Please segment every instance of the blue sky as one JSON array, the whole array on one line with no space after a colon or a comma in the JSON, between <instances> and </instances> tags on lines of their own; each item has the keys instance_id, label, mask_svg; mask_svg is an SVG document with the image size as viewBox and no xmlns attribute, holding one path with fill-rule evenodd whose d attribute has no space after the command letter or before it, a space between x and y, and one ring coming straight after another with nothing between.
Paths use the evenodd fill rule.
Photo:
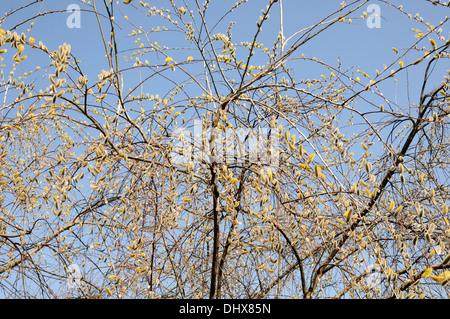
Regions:
<instances>
[{"instance_id":1,"label":"blue sky","mask_svg":"<svg viewBox=\"0 0 450 319\"><path fill-rule=\"evenodd\" d=\"M352 14L352 24L340 23L327 30L298 50L291 57L299 57L302 53L310 57L316 57L334 67L338 65L339 57L343 69L354 68L355 76L360 76L364 85L368 81L355 71L359 69L371 75L375 76L375 70L383 70L383 64L392 65L391 69L398 69L397 59L406 51L414 40L415 33L410 29L419 27L424 32L424 26L411 20L404 14L380 1L371 1L367 4L379 4L381 9L381 28L369 28L361 17L368 6L363 7ZM66 23L71 13L65 12L69 4L79 4L82 10L90 8L77 1L69 0L47 0L35 4L8 18L1 28L8 29L35 14L46 11L61 11L37 18L30 34L37 42L41 41L52 51L65 42L70 44L72 53L79 60L83 71L94 83L103 69L109 69L100 35L97 17L91 12L81 11L81 28L69 28ZM298 31L313 25L332 12L339 9L341 1L313 1L283 0L283 17L284 33L286 38ZM132 23L147 30L158 25L159 21L154 17L146 17L143 13L139 1L135 0L130 6L119 3L120 10L115 9L115 19L120 58L131 53L123 51L135 47L134 39L128 36L133 28L122 15L126 15ZM268 1L253 0L246 3L238 10L228 15L216 27L212 33L220 32L225 33L231 20L237 22L233 28L233 42L251 41L256 30L256 22ZM398 103L399 107L406 108L408 104L408 93L411 93L411 103L417 103L420 87L422 83L424 66L420 64L407 72L403 72L396 76L398 84L390 80L380 86L387 98ZM418 12L424 19L435 25L447 15L450 11L442 6L433 6L423 0L395 1L403 6L404 10L413 15ZM319 78L321 74L330 75L328 69L309 62L293 61L291 65L297 81L313 78ZM270 47L278 35L280 24L278 8L276 4L269 21L263 28L259 41ZM212 0L206 18L210 26L214 25L235 2ZM183 47L187 45L184 37L176 33L153 33L149 35L151 41L157 41L162 45ZM35 55L28 53L29 58L22 66L24 71L32 69L36 65L48 65L49 59L40 52ZM168 84L158 78L148 82L145 89L151 94L161 93L168 89ZM448 61L440 61L429 84L436 87L450 65ZM194 50L172 51L175 59L181 61L190 55L199 60L199 53ZM140 81L135 72L125 77L125 91ZM10 11L29 1L14 1L2 6L3 11ZM360 98L355 106L362 110L370 110L375 108ZM153 55L149 58L152 64L164 63L165 56ZM404 62L411 62L420 57L420 53L410 52ZM369 101L377 105L384 102L368 93L361 96L369 96ZM178 70L171 75L171 79L186 79L185 75ZM100 16L105 35L109 33L109 22ZM95 0L101 14L105 13L102 0ZM189 66L196 74L201 72L201 64ZM31 21L21 26L16 30L24 33L29 26ZM121 68L132 65L123 59L118 61ZM448 38L450 28L445 24L442 35ZM428 40L424 39L418 46L430 46ZM186 2L195 10L195 2L190 0ZM150 1L150 6L158 6L159 1ZM408 74L409 92L405 89ZM398 48L399 54L395 53L392 47ZM224 89L223 94L229 93Z\"/></svg>"},{"instance_id":2,"label":"blue sky","mask_svg":"<svg viewBox=\"0 0 450 319\"><path fill-rule=\"evenodd\" d=\"M396 60L414 39L413 27L420 27L423 31L423 26L410 20L403 14L379 1L368 2L380 5L382 19L380 28L368 28L365 20L360 19L366 6L355 12L351 24L338 24L318 36L296 52L293 57L303 54L320 59L335 67L339 56L344 69L353 66L373 76L376 70L383 70L383 63L388 65ZM42 40L52 51L65 42L71 44L72 52L82 63L82 67L88 77L96 79L101 70L108 68L104 55L104 47L99 38L100 34L96 17L92 12L81 12L81 28L67 28L66 21L70 13L62 12L47 15L37 18L30 34L38 40ZM283 0L284 32L286 38L301 29L311 26L331 12L340 8L340 1L329 0L321 1L305 1ZM266 1L250 1L241 6L238 10L228 15L213 31L225 33L230 21L235 21L233 36L235 42L250 41L256 29L256 22L266 5ZM127 6L120 3L120 11L116 9L115 13L118 36L119 50L132 48L134 39L127 36L133 28L123 17L125 13L135 25L152 28L155 17L150 18L139 12L142 9L137 0ZM64 10L72 3L79 4L82 10L90 8L82 3L68 0L48 0L33 5L9 18L1 27L6 29L38 12ZM423 0L396 1L408 12L414 14L419 11L424 20L436 25L450 11L440 6L433 6ZM279 31L279 11L275 4L269 21L263 28L259 41L269 46L273 43ZM212 25L220 18L225 10L233 5L236 1L211 1L206 19ZM320 76L325 71L311 63L300 63L293 69L297 80ZM176 33L152 34L150 40L157 39L160 44L172 45L183 44ZM28 1L15 1L14 4L3 5L3 10L8 11ZM109 33L108 22L104 17L102 22L105 33ZM105 13L103 2L96 0L100 13ZM23 32L30 24L26 23L18 29ZM421 76L421 72L413 72L412 78ZM400 50L400 54L396 54L390 47L395 47ZM443 35L448 35L449 28L445 25ZM421 81L410 81L415 94L414 84ZM158 2L150 2L150 6L158 6ZM420 55L416 54L408 59L414 59ZM122 67L126 66L126 62L120 61ZM195 9L194 2L187 2ZM34 63L37 57L33 57L30 63ZM429 42L422 45L429 46Z\"/></svg>"}]
</instances>

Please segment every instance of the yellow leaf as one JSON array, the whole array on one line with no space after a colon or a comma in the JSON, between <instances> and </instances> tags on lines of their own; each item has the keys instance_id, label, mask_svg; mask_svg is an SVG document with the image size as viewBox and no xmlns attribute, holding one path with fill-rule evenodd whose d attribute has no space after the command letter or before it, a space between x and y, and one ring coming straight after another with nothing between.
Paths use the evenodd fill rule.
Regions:
<instances>
[{"instance_id":1,"label":"yellow leaf","mask_svg":"<svg viewBox=\"0 0 450 319\"><path fill-rule=\"evenodd\" d=\"M395 212L394 214L397 215L403 208L403 206L399 206Z\"/></svg>"},{"instance_id":2,"label":"yellow leaf","mask_svg":"<svg viewBox=\"0 0 450 319\"><path fill-rule=\"evenodd\" d=\"M192 61L193 59L192 55L191 57L190 55L187 59L187 61L188 63Z\"/></svg>"},{"instance_id":3,"label":"yellow leaf","mask_svg":"<svg viewBox=\"0 0 450 319\"><path fill-rule=\"evenodd\" d=\"M105 289L110 296L112 296L112 294L111 290L107 287L105 287Z\"/></svg>"},{"instance_id":4,"label":"yellow leaf","mask_svg":"<svg viewBox=\"0 0 450 319\"><path fill-rule=\"evenodd\" d=\"M430 42L434 50L437 50L437 46L435 40L434 39L430 39Z\"/></svg>"},{"instance_id":5,"label":"yellow leaf","mask_svg":"<svg viewBox=\"0 0 450 319\"><path fill-rule=\"evenodd\" d=\"M289 143L289 147L293 150L295 150L295 146L290 142Z\"/></svg>"},{"instance_id":6,"label":"yellow leaf","mask_svg":"<svg viewBox=\"0 0 450 319\"><path fill-rule=\"evenodd\" d=\"M396 54L399 52L395 47L392 47L392 50L394 50Z\"/></svg>"},{"instance_id":7,"label":"yellow leaf","mask_svg":"<svg viewBox=\"0 0 450 319\"><path fill-rule=\"evenodd\" d=\"M420 58L418 59L411 64L415 65L419 63L424 59L422 58Z\"/></svg>"},{"instance_id":8,"label":"yellow leaf","mask_svg":"<svg viewBox=\"0 0 450 319\"><path fill-rule=\"evenodd\" d=\"M167 57L165 60L165 64L167 64L172 61L173 61L173 58L171 57Z\"/></svg>"},{"instance_id":9,"label":"yellow leaf","mask_svg":"<svg viewBox=\"0 0 450 319\"><path fill-rule=\"evenodd\" d=\"M347 209L343 216L344 216L344 217L346 220L346 222L349 222L352 216L353 210L353 208L349 207L351 208Z\"/></svg>"},{"instance_id":10,"label":"yellow leaf","mask_svg":"<svg viewBox=\"0 0 450 319\"><path fill-rule=\"evenodd\" d=\"M273 174L271 168L268 168L267 171L268 179L271 180L272 180Z\"/></svg>"},{"instance_id":11,"label":"yellow leaf","mask_svg":"<svg viewBox=\"0 0 450 319\"><path fill-rule=\"evenodd\" d=\"M444 258L444 259L442 263L443 265L447 265L450 261L450 254L448 255Z\"/></svg>"},{"instance_id":12,"label":"yellow leaf","mask_svg":"<svg viewBox=\"0 0 450 319\"><path fill-rule=\"evenodd\" d=\"M445 271L440 275L438 276L430 276L430 278L432 278L434 280L439 282L442 281L446 279L450 279L450 271L447 270Z\"/></svg>"},{"instance_id":13,"label":"yellow leaf","mask_svg":"<svg viewBox=\"0 0 450 319\"><path fill-rule=\"evenodd\" d=\"M422 275L422 278L426 278L430 276L433 271L433 269L431 268L429 268L425 270Z\"/></svg>"},{"instance_id":14,"label":"yellow leaf","mask_svg":"<svg viewBox=\"0 0 450 319\"><path fill-rule=\"evenodd\" d=\"M257 269L259 270L260 269L264 268L266 265L264 262L263 264L256 268Z\"/></svg>"},{"instance_id":15,"label":"yellow leaf","mask_svg":"<svg viewBox=\"0 0 450 319\"><path fill-rule=\"evenodd\" d=\"M391 201L390 207L390 211L392 211L395 207L395 202L393 201Z\"/></svg>"},{"instance_id":16,"label":"yellow leaf","mask_svg":"<svg viewBox=\"0 0 450 319\"><path fill-rule=\"evenodd\" d=\"M316 177L319 177L320 176L321 168L320 166L316 164L315 167L315 173Z\"/></svg>"},{"instance_id":17,"label":"yellow leaf","mask_svg":"<svg viewBox=\"0 0 450 319\"><path fill-rule=\"evenodd\" d=\"M299 145L299 149L301 156L303 153L307 153L306 152L304 149L302 144Z\"/></svg>"}]
</instances>

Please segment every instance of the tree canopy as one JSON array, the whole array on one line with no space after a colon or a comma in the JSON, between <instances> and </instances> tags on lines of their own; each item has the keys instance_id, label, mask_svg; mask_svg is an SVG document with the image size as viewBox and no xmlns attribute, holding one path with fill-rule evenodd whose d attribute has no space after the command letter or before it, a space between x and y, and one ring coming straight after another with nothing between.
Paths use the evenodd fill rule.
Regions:
<instances>
[{"instance_id":1,"label":"tree canopy","mask_svg":"<svg viewBox=\"0 0 450 319\"><path fill-rule=\"evenodd\" d=\"M301 11L305 20L294 21L294 1L161 1L155 2L95 0L61 4L32 0L14 2L0 20L0 295L9 298L448 298L450 277L449 172L449 53L448 2L425 0L414 6L407 1L324 1L319 12ZM357 26L362 38L384 29L385 18L405 32L390 44L377 68L362 69L351 61L366 53L349 34ZM62 28L79 36L55 37Z\"/></svg>"}]
</instances>

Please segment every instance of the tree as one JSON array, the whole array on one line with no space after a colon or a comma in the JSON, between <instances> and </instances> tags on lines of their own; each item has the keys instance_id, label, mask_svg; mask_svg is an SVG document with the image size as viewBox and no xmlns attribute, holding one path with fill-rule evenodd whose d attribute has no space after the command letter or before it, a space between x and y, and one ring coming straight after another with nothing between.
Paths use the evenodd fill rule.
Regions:
<instances>
[{"instance_id":1,"label":"tree","mask_svg":"<svg viewBox=\"0 0 450 319\"><path fill-rule=\"evenodd\" d=\"M69 40L52 49L37 38L40 19L51 19L66 12L65 8L43 11L43 1L30 1L9 11L0 21L1 78L0 197L0 282L2 295L9 298L33 297L142 298L431 298L448 296L446 269L450 268L448 204L448 172L449 78L444 72L450 40L442 35L449 20L428 21L384 0L382 9L411 22L415 33L407 47L395 49L395 59L387 58L383 70L374 72L344 67L341 61L326 61L301 53L310 43L343 26L374 23L378 16L366 11L370 1L359 0L327 8L329 14L287 36L282 1L250 2L243 0L235 3L163 1L159 9L141 1L81 1L73 13L95 18L103 51L92 51L92 58L103 63L97 77L75 53ZM247 41L236 41L235 22L227 22L239 13L258 12L262 7L260 19L245 26L252 32ZM313 65L314 76L293 75L305 65ZM425 1L420 7L447 7L443 1ZM400 97L390 91L393 85L400 85L403 91ZM379 281L373 283L371 271L379 272ZM65 286L66 279L80 282Z\"/></svg>"}]
</instances>

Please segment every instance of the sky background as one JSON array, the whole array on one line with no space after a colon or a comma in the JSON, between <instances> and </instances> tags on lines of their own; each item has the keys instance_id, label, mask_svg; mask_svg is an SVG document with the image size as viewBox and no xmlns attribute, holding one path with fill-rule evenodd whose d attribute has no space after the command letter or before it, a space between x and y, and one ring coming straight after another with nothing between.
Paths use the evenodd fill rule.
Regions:
<instances>
[{"instance_id":1,"label":"sky background","mask_svg":"<svg viewBox=\"0 0 450 319\"><path fill-rule=\"evenodd\" d=\"M351 24L340 23L327 30L301 48L292 57L299 56L303 53L307 56L315 57L335 67L340 57L343 69L354 67L363 71L372 76L386 64L395 63L393 68L398 68L396 61L412 41L415 34L410 28L419 27L423 32L423 25L417 23L380 1L370 1L369 4L378 4L381 10L381 28L369 28L364 20L360 19L366 6L355 12ZM69 28L66 23L70 13L64 12L70 4L78 4L83 11L92 9L80 2L65 0L47 0L30 6L8 18L1 27L7 29L39 12L52 11L63 11L38 17L30 33L37 41L42 41L51 51L56 49L63 43L71 44L71 52L80 60L83 71L90 78L97 79L97 75L104 69L109 69L105 59L103 43L99 39L100 34L97 19L92 12L81 12L81 28ZM299 30L313 25L340 7L340 1L329 0L319 1L305 1L283 0L284 30L286 38ZM123 50L123 56L130 55L128 49L133 48L134 38L128 36L133 28L128 21L144 29L154 27L156 23L156 17L146 17L137 0L128 5L120 4L119 9L114 11L119 50ZM250 1L245 3L236 11L226 16L211 33L220 32L225 33L230 21L237 22L233 28L233 42L251 41L256 28L256 22L266 5L266 1ZM423 0L396 1L402 5L405 11L414 14L418 12L426 20L435 25L449 13L449 9L439 6L433 6ZM279 9L274 7L269 21L265 25L258 41L270 46L279 33ZM313 63L302 63L292 69L297 81L313 77L318 78L325 71ZM207 15L207 20L212 26L236 1L225 1L211 1ZM160 45L185 45L185 40L175 33L153 33L148 36L151 41L157 40ZM2 0L2 11L9 12L29 1L10 2ZM33 56L29 54L28 65L42 64L49 61L41 54ZM410 81L412 97L417 97L419 81ZM98 0L96 2L100 14L105 14L103 2ZM102 23L106 35L109 30L107 21L104 17ZM23 31L28 27L32 20L17 29ZM421 76L423 72L413 72L411 80L417 76ZM408 55L408 59L420 58L420 52L414 56ZM159 91L157 83L148 91ZM448 27L444 26L442 35L448 35ZM159 7L157 1L150 1L149 5ZM391 47L399 49L401 54L395 54ZM395 87L389 85L388 89L395 93ZM194 59L198 58L198 52L192 52ZM397 77L401 79L407 76L405 72ZM194 1L186 2L195 8ZM126 62L120 61L122 67L126 67ZM124 20L124 15L129 16L129 21ZM429 43L422 43L418 46L424 45L429 47ZM435 78L442 76L439 71ZM162 55L160 63L164 61Z\"/></svg>"},{"instance_id":2,"label":"sky background","mask_svg":"<svg viewBox=\"0 0 450 319\"><path fill-rule=\"evenodd\" d=\"M340 23L336 24L302 47L290 57L295 58L304 54L309 57L314 57L336 68L339 58L343 69L352 68L355 77L361 76L361 88L369 81L355 71L359 69L373 77L377 69L382 71L384 64L398 70L398 60L402 59L411 62L420 57L422 53L409 52L406 57L400 57L413 42L415 34L411 29L417 27L424 31L424 25L409 19L406 15L380 1L370 1L367 5L352 14L352 24ZM38 13L54 11L55 13L43 15L20 26L16 30L25 31L33 20L34 24L29 35L44 43L52 51L65 42L70 44L73 55L79 60L84 74L95 81L103 69L109 70L96 16L88 5L71 0L48 0L43 2L38 2L10 16L1 27L7 29ZM251 41L256 30L256 22L266 5L266 1L249 1L230 14L223 16L236 1L210 1L206 19L211 27L221 20L210 33L225 33L231 21L235 22L233 29L233 42ZM147 17L145 9L135 0L129 5L120 4L114 11L119 54L119 63L121 68L133 65L120 57L129 56L136 46L134 37L129 36L136 25L147 31L158 25L164 25L158 17ZM285 39L299 30L313 25L331 13L340 8L340 1L329 0L319 1L305 1L283 0L283 20ZM401 105L418 102L425 62L410 71L402 72L396 76L399 82L388 81L380 86L385 96ZM404 11L412 14L419 13L424 19L435 25L449 13L449 9L439 6L433 6L423 0L395 1L403 6ZM313 78L319 78L321 74L330 75L329 70L315 63L300 61L289 64L297 81ZM258 41L270 47L275 40L280 29L280 19L277 4L275 4L269 20L265 23ZM181 33L173 32L149 33L149 40L170 47L186 47L186 41ZM360 18L370 4L380 5L381 23L380 28L369 28L366 21ZM80 28L68 28L67 20L71 13L65 11L70 4L78 4L82 10ZM29 59L22 65L23 71L31 70L36 65L45 65L50 62L43 53L35 54L28 53ZM144 87L145 93L154 94L163 92L167 88L160 78L148 81ZM198 51L190 50L173 51L175 61L184 61L190 54L196 59L200 58ZM450 69L449 61L440 61L439 66L442 70L432 74L436 81L429 81L433 86L438 84L445 70ZM109 34L109 21L100 14L106 14L102 1L96 0L104 33ZM29 1L3 2L2 11L10 12ZM124 88L135 86L140 78L136 76L124 77ZM150 64L162 64L165 58L160 54L148 57ZM376 105L371 106L359 99L358 106L362 110L372 110ZM150 6L168 6L166 2L149 1ZM171 79L186 79L181 72L176 75L171 75ZM186 1L190 9L195 9L195 1ZM442 35L448 36L449 31L448 26L444 25ZM423 40L417 45L430 47L428 40ZM370 101L378 105L383 103L382 99ZM262 65L268 63L266 59L257 61ZM393 52L392 47L399 49L399 54ZM229 91L225 90L220 94L227 95ZM36 79L43 75L37 74ZM246 57L244 52L241 59Z\"/></svg>"},{"instance_id":3,"label":"sky background","mask_svg":"<svg viewBox=\"0 0 450 319\"><path fill-rule=\"evenodd\" d=\"M360 76L364 85L368 81L355 71L359 69L374 77L376 70L383 70L383 64L392 65L391 69L398 69L397 61L414 40L415 33L410 29L419 27L424 32L424 26L410 19L404 14L380 1L371 1L367 4L379 4L381 11L381 28L369 28L365 20L360 19L367 5L352 14L352 23L339 23L309 42L291 57L299 57L303 52L306 56L314 57L336 67L340 58L343 70L354 67L355 77ZM53 13L36 18L29 35L35 38L37 43L41 40L52 52L64 43L70 44L72 54L81 61L80 65L84 73L91 79L96 80L103 69L109 69L100 35L97 18L93 12L82 11L80 28L68 28L67 19L71 13L65 11L70 4L78 4L82 10L92 10L81 2L66 0L47 0L35 4L9 17L0 27L6 30L11 28L39 12L54 11ZM300 30L313 25L340 7L340 1L328 0L321 1L283 0L283 17L284 33L286 38ZM116 27L118 47L122 57L131 55L131 51L126 51L135 47L135 38L128 36L134 28L129 22L144 29L155 27L161 22L154 17L148 17L136 0L129 6L120 3L114 12ZM231 20L237 22L233 28L233 42L251 41L256 30L256 22L268 1L250 0L234 12L226 16L210 33L221 32L225 34ZM410 71L401 73L396 77L400 83L389 81L380 86L386 97L403 107L408 106L408 93L412 103L417 103L423 78L424 65L419 65ZM395 1L403 6L404 11L412 14L419 13L424 19L435 25L449 14L450 10L441 6L433 6L423 0ZM293 73L297 81L310 78L319 78L321 74L329 75L329 70L313 63L301 62L292 62ZM264 26L259 41L270 47L279 33L280 24L278 8L276 4L269 21ZM187 46L183 34L173 33L150 33L149 39L167 47ZM210 26L214 25L235 2L212 0L206 18ZM36 54L28 53L28 60L21 65L23 71L32 70L35 65L48 65L49 59L40 52ZM433 87L438 85L450 65L448 61L441 61L432 76L430 83ZM168 89L168 84L156 79L146 84L145 93L156 94ZM1 1L0 12L9 12L30 1ZM181 61L192 55L195 60L201 58L195 50L173 51L174 60ZM139 78L127 76L124 83L125 91L139 82ZM375 107L360 98L356 107L362 110L369 110ZM163 64L165 57L161 55L153 55L149 58L151 64ZM421 53L410 53L404 61L411 62L422 56ZM101 21L105 34L109 33L109 22L104 17ZM102 1L96 0L100 15L106 13ZM15 29L25 33L32 20ZM122 58L119 62L121 69L133 65ZM442 35L448 38L449 30L447 24L443 29ZM430 47L429 42L425 39L418 46ZM149 1L150 6L160 7L157 1ZM371 102L381 104L383 100L371 99ZM194 8L195 1L185 1ZM395 53L392 47L398 48L399 54ZM36 80L40 80L41 74L36 75ZM229 93L224 88L223 95ZM48 84L43 83L42 89ZM408 82L409 90L405 89ZM268 62L261 60L261 64ZM439 45L443 43L436 40Z\"/></svg>"}]
</instances>

